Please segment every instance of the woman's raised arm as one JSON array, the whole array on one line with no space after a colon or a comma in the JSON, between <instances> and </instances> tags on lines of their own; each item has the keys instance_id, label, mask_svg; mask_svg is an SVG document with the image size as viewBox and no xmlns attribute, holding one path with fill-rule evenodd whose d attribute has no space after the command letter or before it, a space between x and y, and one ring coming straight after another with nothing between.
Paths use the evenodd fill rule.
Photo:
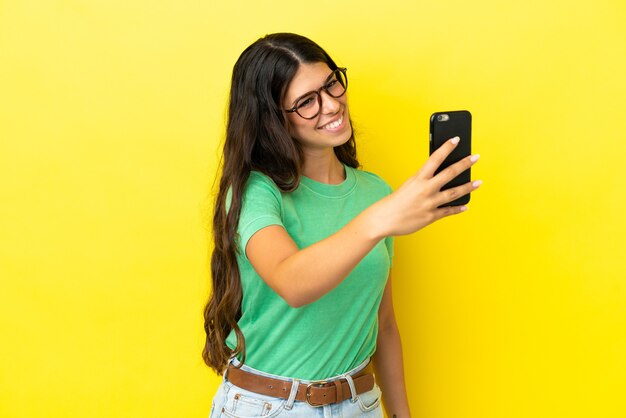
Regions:
<instances>
[{"instance_id":1,"label":"woman's raised arm","mask_svg":"<svg viewBox=\"0 0 626 418\"><path fill-rule=\"evenodd\" d=\"M255 233L249 240L246 247L246 254L252 265L265 282L291 306L298 307L314 302L339 284L379 241L388 236L404 235L412 233L446 216L457 214L465 210L465 206L438 207L474 190L481 184L477 181L443 191L440 188L478 161L478 155L469 156L435 175L435 171L458 144L458 138L453 138L434 152L421 169L396 191L367 208L336 233L304 249L299 249L284 228L280 226L268 226Z\"/></svg>"}]
</instances>

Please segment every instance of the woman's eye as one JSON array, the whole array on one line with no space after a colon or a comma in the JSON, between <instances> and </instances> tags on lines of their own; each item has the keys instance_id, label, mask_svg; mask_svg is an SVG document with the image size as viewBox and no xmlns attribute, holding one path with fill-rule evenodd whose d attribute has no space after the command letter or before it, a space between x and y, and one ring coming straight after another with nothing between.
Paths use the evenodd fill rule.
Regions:
<instances>
[{"instance_id":1,"label":"woman's eye","mask_svg":"<svg viewBox=\"0 0 626 418\"><path fill-rule=\"evenodd\" d=\"M334 87L337 83L338 82L335 78L334 80L332 80L326 85L326 89L330 89Z\"/></svg>"},{"instance_id":2,"label":"woman's eye","mask_svg":"<svg viewBox=\"0 0 626 418\"><path fill-rule=\"evenodd\" d=\"M315 98L311 96L310 96L301 100L297 107L300 108L302 108L310 106L315 102Z\"/></svg>"}]
</instances>

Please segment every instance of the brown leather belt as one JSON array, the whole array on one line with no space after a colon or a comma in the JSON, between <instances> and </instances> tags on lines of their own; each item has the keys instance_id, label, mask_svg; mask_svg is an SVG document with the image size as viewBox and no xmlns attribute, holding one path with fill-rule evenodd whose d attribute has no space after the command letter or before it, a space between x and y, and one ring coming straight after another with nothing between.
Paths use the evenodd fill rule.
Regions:
<instances>
[{"instance_id":1,"label":"brown leather belt","mask_svg":"<svg viewBox=\"0 0 626 418\"><path fill-rule=\"evenodd\" d=\"M234 385L249 391L268 396L284 399L288 399L292 388L292 381L272 378L248 372L229 364L225 378ZM308 384L300 383L295 397L296 401L306 402L310 405L316 407L342 402L352 397L350 387L346 379L342 378L330 382L322 381L316 381ZM371 363L362 370L352 376L357 395L372 390L375 382Z\"/></svg>"}]
</instances>

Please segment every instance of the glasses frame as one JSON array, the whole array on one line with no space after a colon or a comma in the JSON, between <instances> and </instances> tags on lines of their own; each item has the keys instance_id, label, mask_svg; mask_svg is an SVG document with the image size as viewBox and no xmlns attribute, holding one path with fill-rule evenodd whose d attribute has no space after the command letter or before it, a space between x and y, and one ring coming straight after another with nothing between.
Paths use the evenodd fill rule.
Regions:
<instances>
[{"instance_id":1,"label":"glasses frame","mask_svg":"<svg viewBox=\"0 0 626 418\"><path fill-rule=\"evenodd\" d=\"M315 118L321 113L322 109L322 102L321 91L323 90L330 96L334 98L338 98L342 97L346 93L348 85L348 80L346 72L348 68L344 67L339 67L332 71L332 72L325 81L323 86L316 90L308 92L298 97L294 102L297 102L304 97L313 93L316 94L318 102L319 107L317 113L310 117L306 117L300 114L298 111L297 105L289 109L283 109L287 113L294 113L294 112L304 119L310 120ZM344 91L340 95L336 96L330 93L328 89L328 85L331 78L337 74L337 72L342 73L345 81Z\"/></svg>"}]
</instances>

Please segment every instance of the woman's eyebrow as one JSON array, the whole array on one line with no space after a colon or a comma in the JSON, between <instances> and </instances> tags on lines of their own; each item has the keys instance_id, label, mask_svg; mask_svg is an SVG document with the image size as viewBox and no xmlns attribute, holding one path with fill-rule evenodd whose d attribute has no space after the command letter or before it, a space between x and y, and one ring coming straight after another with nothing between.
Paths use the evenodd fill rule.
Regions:
<instances>
[{"instance_id":1,"label":"woman's eyebrow","mask_svg":"<svg viewBox=\"0 0 626 418\"><path fill-rule=\"evenodd\" d=\"M315 93L315 90L311 90L299 96L295 99L293 100L292 105L295 106L298 101L303 98L313 93Z\"/></svg>"},{"instance_id":2,"label":"woman's eyebrow","mask_svg":"<svg viewBox=\"0 0 626 418\"><path fill-rule=\"evenodd\" d=\"M302 98L312 93L318 92L319 88L318 90L312 90L300 95L295 99L293 100L292 105L295 106L296 102L300 100ZM331 71L331 72L326 78L320 89L324 87L329 82L335 71Z\"/></svg>"}]
</instances>

